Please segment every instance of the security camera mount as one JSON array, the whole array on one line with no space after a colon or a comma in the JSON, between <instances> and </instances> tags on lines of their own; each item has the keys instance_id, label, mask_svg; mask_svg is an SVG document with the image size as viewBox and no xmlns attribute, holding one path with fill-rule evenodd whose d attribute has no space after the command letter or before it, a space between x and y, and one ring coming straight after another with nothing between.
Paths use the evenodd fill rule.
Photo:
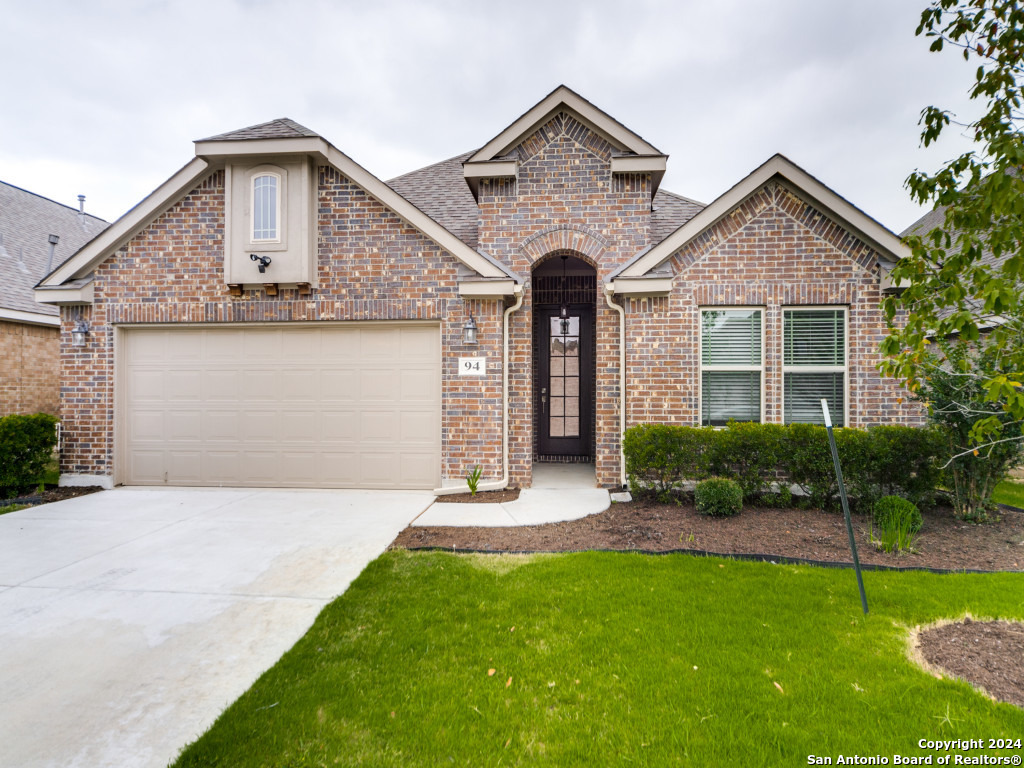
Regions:
<instances>
[{"instance_id":1,"label":"security camera mount","mask_svg":"<svg viewBox=\"0 0 1024 768\"><path fill-rule=\"evenodd\" d=\"M258 270L261 274L265 273L267 268L271 263L272 259L268 256L261 256L257 254L250 254L250 259L253 261L258 263Z\"/></svg>"}]
</instances>

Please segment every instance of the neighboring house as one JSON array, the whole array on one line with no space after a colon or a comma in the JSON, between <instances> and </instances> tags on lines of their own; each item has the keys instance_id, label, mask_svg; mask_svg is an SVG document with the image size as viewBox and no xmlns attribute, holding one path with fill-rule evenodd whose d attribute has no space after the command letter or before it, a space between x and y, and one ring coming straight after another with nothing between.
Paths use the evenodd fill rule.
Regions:
<instances>
[{"instance_id":1,"label":"neighboring house","mask_svg":"<svg viewBox=\"0 0 1024 768\"><path fill-rule=\"evenodd\" d=\"M886 325L879 307L889 268L904 252L899 238L782 156L773 157L708 206L659 189L668 156L575 93L560 86L480 149L384 183L317 134L285 118L195 142L196 158L40 284L36 299L61 306L64 357L62 481L69 483L431 488L462 483L468 470L479 464L488 485L530 486L536 460L594 461L599 485L621 484L620 436L625 426L648 421L719 425L731 418L770 421L820 421L820 398L827 398L839 424L916 423L919 414L875 368Z\"/></svg>"},{"instance_id":2,"label":"neighboring house","mask_svg":"<svg viewBox=\"0 0 1024 768\"><path fill-rule=\"evenodd\" d=\"M55 306L36 303L32 289L50 268L56 267L108 225L101 219L0 181L0 416L42 412L57 414L60 385L59 309Z\"/></svg>"}]
</instances>

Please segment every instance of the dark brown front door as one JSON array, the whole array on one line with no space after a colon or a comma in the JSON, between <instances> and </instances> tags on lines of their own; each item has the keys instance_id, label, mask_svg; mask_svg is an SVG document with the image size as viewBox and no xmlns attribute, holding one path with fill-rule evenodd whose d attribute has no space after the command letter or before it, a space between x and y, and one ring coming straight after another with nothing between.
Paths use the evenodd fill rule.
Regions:
<instances>
[{"instance_id":1,"label":"dark brown front door","mask_svg":"<svg viewBox=\"0 0 1024 768\"><path fill-rule=\"evenodd\" d=\"M592 453L592 416L591 412L593 377L592 344L592 308L570 306L568 319L563 321L559 316L559 308L539 308L537 335L539 371L539 390L536 403L539 419L538 452L543 455L584 456Z\"/></svg>"}]
</instances>

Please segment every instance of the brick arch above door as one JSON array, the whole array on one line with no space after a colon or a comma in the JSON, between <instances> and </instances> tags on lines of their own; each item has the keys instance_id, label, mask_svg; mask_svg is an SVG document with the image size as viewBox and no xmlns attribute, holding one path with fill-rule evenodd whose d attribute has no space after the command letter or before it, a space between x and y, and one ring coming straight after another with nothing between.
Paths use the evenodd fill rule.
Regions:
<instances>
[{"instance_id":1,"label":"brick arch above door","mask_svg":"<svg viewBox=\"0 0 1024 768\"><path fill-rule=\"evenodd\" d=\"M563 224L546 228L525 239L520 247L522 252L532 265L554 252L574 251L594 264L600 263L601 257L609 245L608 241L596 233L579 224Z\"/></svg>"}]
</instances>

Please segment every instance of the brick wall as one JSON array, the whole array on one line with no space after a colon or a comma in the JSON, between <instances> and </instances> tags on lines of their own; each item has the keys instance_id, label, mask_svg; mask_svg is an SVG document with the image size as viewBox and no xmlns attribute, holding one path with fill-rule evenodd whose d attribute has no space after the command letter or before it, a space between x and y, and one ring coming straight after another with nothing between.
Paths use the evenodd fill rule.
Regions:
<instances>
[{"instance_id":1,"label":"brick wall","mask_svg":"<svg viewBox=\"0 0 1024 768\"><path fill-rule=\"evenodd\" d=\"M442 476L461 478L468 464L481 464L486 479L501 476L501 301L464 302L456 292L457 261L334 169L321 166L317 193L319 288L310 296L299 296L296 289L282 289L276 297L257 289L233 298L223 280L224 172L214 173L96 269L94 306L63 309L65 329L80 317L91 323L90 341L84 349L63 346L61 412L65 424L62 472L110 475L113 465L113 328L117 325L145 323L209 323L373 320L436 320L442 331ZM457 355L479 354L488 357L488 377L483 380L457 377ZM462 330L467 310L472 310L479 329L479 344L471 349L462 345Z\"/></svg>"},{"instance_id":2,"label":"brick wall","mask_svg":"<svg viewBox=\"0 0 1024 768\"><path fill-rule=\"evenodd\" d=\"M874 365L879 361L878 346L887 331L879 303L881 299L873 249L782 186L772 182L672 257L676 277L669 297L630 299L627 307L629 424L648 422L698 424L699 362L697 358L700 306L756 306L765 308L764 347L765 421L782 422L782 308L805 305L849 306L848 337L850 427L881 423L921 423L922 415L916 404L906 402L904 393L893 380L881 380Z\"/></svg>"},{"instance_id":3,"label":"brick wall","mask_svg":"<svg viewBox=\"0 0 1024 768\"><path fill-rule=\"evenodd\" d=\"M56 414L58 410L59 394L59 332L57 328L4 321L0 320L0 417L12 414L29 414L42 412Z\"/></svg>"},{"instance_id":4,"label":"brick wall","mask_svg":"<svg viewBox=\"0 0 1024 768\"><path fill-rule=\"evenodd\" d=\"M651 176L634 174L611 177L611 145L569 115L561 112L510 152L519 162L518 182L484 180L479 187L479 239L480 247L526 278L541 261L567 250L596 268L598 289L596 308L596 380L595 460L598 483L616 484L619 474L618 323L616 313L607 307L599 292L604 276L649 244L650 232ZM533 292L525 291L523 308L515 314L512 335L510 452L512 477L517 484L529 485L532 475L532 452L535 425L532 368Z\"/></svg>"}]
</instances>

